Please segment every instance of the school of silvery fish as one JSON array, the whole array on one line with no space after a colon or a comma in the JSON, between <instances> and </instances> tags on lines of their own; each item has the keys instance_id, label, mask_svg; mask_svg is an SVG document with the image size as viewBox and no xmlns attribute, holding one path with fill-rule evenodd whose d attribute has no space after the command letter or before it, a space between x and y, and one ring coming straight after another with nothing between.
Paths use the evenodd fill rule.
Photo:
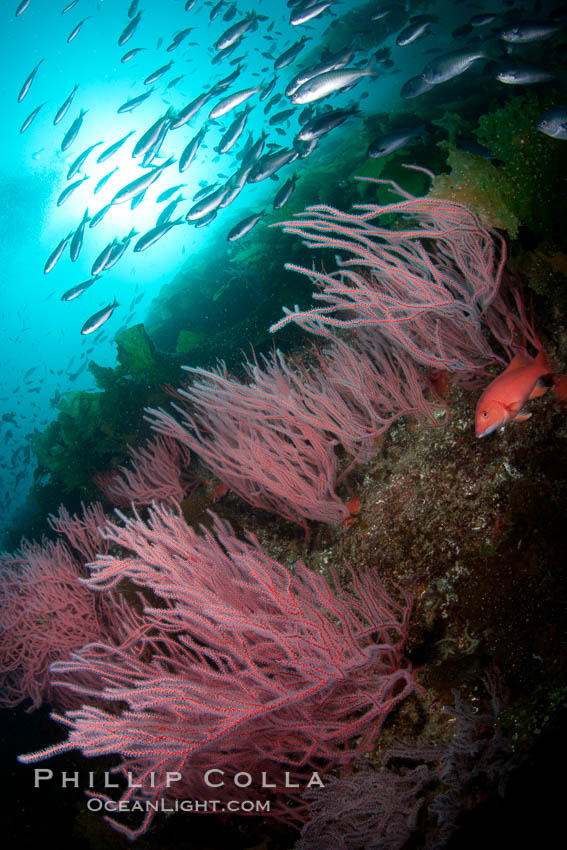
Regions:
<instances>
[{"instance_id":1,"label":"school of silvery fish","mask_svg":"<svg viewBox=\"0 0 567 850\"><path fill-rule=\"evenodd\" d=\"M340 15L342 7L330 0L289 0L289 31L276 30L270 17L253 10L243 15L234 2L220 0L216 4L189 0L183 5L189 25L163 40L165 54L178 53L141 80L142 92L118 106L117 114L130 113L151 97L157 103L164 92L170 93L186 75L172 76L161 94L156 84L181 64L191 31L203 32L203 13L211 23L219 17L228 26L213 43L209 82L216 74L214 66L236 66L180 109L170 107L139 135L134 129L111 143L100 141L84 149L67 168L67 184L56 201L61 207L90 177L83 171L98 149L97 165L113 158L134 137L130 156L138 162L141 175L116 189L110 200L90 216L88 206L78 226L62 238L45 262L44 272L49 274L68 247L72 263L81 255L87 227L96 228L113 206L129 203L133 210L143 201L149 187L175 170L184 175L194 162L208 132L215 127L223 134L214 149L218 157L231 153L233 172L198 190L185 214L175 217L185 183L169 186L156 198L156 203L168 202L147 232L140 234L133 227L125 237L112 239L93 260L90 278L62 293L61 301L73 301L94 284L122 258L133 241L133 252L144 252L176 227L189 223L198 228L209 224L250 184L273 178L285 166L311 155L321 138L349 119L361 115L357 104L338 107L320 103L334 94L343 95L365 78L375 79L393 65L388 47L361 58L350 45L334 53L322 50L318 63L298 68L298 60L306 45L316 47L305 34L289 45L298 30L323 16ZM451 33L457 49L445 53L438 47L428 51L435 54L420 74L403 83L401 97L410 100L456 77L481 60L493 61L495 53L486 47L491 38L501 46L493 72L494 78L507 85L527 85L551 81L555 76L548 69L527 65L515 51L523 45L550 39L563 29L563 15L535 21L513 10L499 14L473 14L468 23ZM246 75L246 36L257 30L269 49L261 54L272 63L267 81L240 88ZM427 131L424 124L377 137L366 151L369 157L385 156L422 137ZM405 47L430 34L440 22L436 16L406 13L396 38L397 47ZM147 47L130 45L144 14L135 0L125 6L124 28L117 35L117 46L126 48L120 63L128 63ZM542 115L537 129L557 139L567 139L567 106L558 106ZM85 335L96 332L111 316L118 305L115 299L86 320L80 332ZM77 142L88 109L82 108L62 137L60 151L65 152ZM250 232L266 212L262 210L247 216L228 231L227 240L236 241ZM251 111L259 112L261 101L266 119L259 138L249 132L247 141L239 147ZM411 4L375 4L368 23L372 27ZM281 187L273 199L273 209L281 209L292 196L298 176L295 172ZM28 97L36 75L45 72L49 59L40 59L19 89L18 103ZM52 118L54 126L61 122L73 105L81 85L75 84ZM109 183L120 185L118 164L99 179L91 194L97 196ZM288 147L268 140L271 130L285 137L294 118L299 124ZM65 39L71 44L88 25L89 15L76 22ZM45 104L39 104L27 116L21 126L21 134L28 130ZM178 131L198 118L200 125L188 142ZM161 156L165 140L181 148L179 155ZM33 0L22 0L14 14L33 13ZM81 0L73 0L59 11L64 16L78 6ZM275 105L286 101L288 106L267 117ZM279 73L294 63L297 69L285 76ZM209 112L204 121L200 115L206 106ZM232 57L242 47L244 54Z\"/></svg>"}]
</instances>

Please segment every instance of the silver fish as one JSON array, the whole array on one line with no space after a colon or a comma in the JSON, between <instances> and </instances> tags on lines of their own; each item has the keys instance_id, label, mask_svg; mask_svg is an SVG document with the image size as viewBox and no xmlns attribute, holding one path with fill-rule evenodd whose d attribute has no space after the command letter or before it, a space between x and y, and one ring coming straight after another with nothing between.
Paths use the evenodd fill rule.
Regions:
<instances>
[{"instance_id":1,"label":"silver fish","mask_svg":"<svg viewBox=\"0 0 567 850\"><path fill-rule=\"evenodd\" d=\"M130 21L124 29L118 39L118 45L123 46L133 35L136 29L140 22L141 16L141 12L138 12Z\"/></svg>"},{"instance_id":2,"label":"silver fish","mask_svg":"<svg viewBox=\"0 0 567 850\"><path fill-rule=\"evenodd\" d=\"M178 184L165 190L156 198L156 203L160 203L169 199L177 190L186 186L188 184Z\"/></svg>"},{"instance_id":3,"label":"silver fish","mask_svg":"<svg viewBox=\"0 0 567 850\"><path fill-rule=\"evenodd\" d=\"M496 20L497 16L496 14L488 13L483 13L481 14L475 15L470 18L469 23L472 27L481 27L486 26Z\"/></svg>"},{"instance_id":4,"label":"silver fish","mask_svg":"<svg viewBox=\"0 0 567 850\"><path fill-rule=\"evenodd\" d=\"M18 6L15 12L15 17L19 17L28 7L30 3L31 0L22 0Z\"/></svg>"},{"instance_id":5,"label":"silver fish","mask_svg":"<svg viewBox=\"0 0 567 850\"><path fill-rule=\"evenodd\" d=\"M447 81L463 73L476 61L480 59L485 58L486 54L481 50L458 50L442 56L438 57L428 64L423 72L423 77L426 82L432 85L437 85Z\"/></svg>"},{"instance_id":6,"label":"silver fish","mask_svg":"<svg viewBox=\"0 0 567 850\"><path fill-rule=\"evenodd\" d=\"M351 117L360 114L356 107L351 109L338 109L330 110L309 120L305 123L295 137L302 141L311 141L314 139L318 139Z\"/></svg>"},{"instance_id":7,"label":"silver fish","mask_svg":"<svg viewBox=\"0 0 567 850\"><path fill-rule=\"evenodd\" d=\"M121 114L133 110L143 103L151 95L154 90L153 86L149 91L145 93L127 101L118 108L117 113Z\"/></svg>"},{"instance_id":8,"label":"silver fish","mask_svg":"<svg viewBox=\"0 0 567 850\"><path fill-rule=\"evenodd\" d=\"M225 12L223 16L223 20L227 22L231 20L235 15L237 11L237 6L234 2Z\"/></svg>"},{"instance_id":9,"label":"silver fish","mask_svg":"<svg viewBox=\"0 0 567 850\"><path fill-rule=\"evenodd\" d=\"M259 139L249 147L242 159L241 171L244 171L249 168L253 167L255 163L259 160L263 152L267 135L264 129Z\"/></svg>"},{"instance_id":10,"label":"silver fish","mask_svg":"<svg viewBox=\"0 0 567 850\"><path fill-rule=\"evenodd\" d=\"M78 87L77 83L70 94L56 113L53 123L55 125L60 122L66 113L69 108L71 104Z\"/></svg>"},{"instance_id":11,"label":"silver fish","mask_svg":"<svg viewBox=\"0 0 567 850\"><path fill-rule=\"evenodd\" d=\"M108 147L101 153L97 159L97 163L101 163L107 160L117 152L120 148L126 141L135 131L131 131L114 143Z\"/></svg>"},{"instance_id":12,"label":"silver fish","mask_svg":"<svg viewBox=\"0 0 567 850\"><path fill-rule=\"evenodd\" d=\"M183 218L180 218L174 221L167 221L163 223L159 223L154 227L145 233L136 243L134 247L134 252L139 252L144 251L160 239L174 226L185 223Z\"/></svg>"},{"instance_id":13,"label":"silver fish","mask_svg":"<svg viewBox=\"0 0 567 850\"><path fill-rule=\"evenodd\" d=\"M112 204L109 203L98 211L91 220L89 224L89 228L94 227L102 221L104 217L111 208Z\"/></svg>"},{"instance_id":14,"label":"silver fish","mask_svg":"<svg viewBox=\"0 0 567 850\"><path fill-rule=\"evenodd\" d=\"M293 142L293 148L297 151L299 158L304 159L311 155L317 146L319 140L316 138L306 141L301 140L296 137Z\"/></svg>"},{"instance_id":15,"label":"silver fish","mask_svg":"<svg viewBox=\"0 0 567 850\"><path fill-rule=\"evenodd\" d=\"M225 50L233 45L251 28L256 29L258 20L265 20L265 16L259 16L253 11L243 19L226 30L220 38L216 41L214 46L217 51Z\"/></svg>"},{"instance_id":16,"label":"silver fish","mask_svg":"<svg viewBox=\"0 0 567 850\"><path fill-rule=\"evenodd\" d=\"M148 149L145 152L141 163L144 168L149 167L158 155L164 140L170 128L170 122L165 122L162 126L159 133Z\"/></svg>"},{"instance_id":17,"label":"silver fish","mask_svg":"<svg viewBox=\"0 0 567 850\"><path fill-rule=\"evenodd\" d=\"M288 85L285 90L285 94L289 97L303 84L324 73L334 70L338 70L344 68L353 57L354 51L349 48L338 52L316 66L312 66L298 73Z\"/></svg>"},{"instance_id":18,"label":"silver fish","mask_svg":"<svg viewBox=\"0 0 567 850\"><path fill-rule=\"evenodd\" d=\"M295 185L299 177L294 173L279 190L274 198L273 205L274 210L282 208L290 199L295 189Z\"/></svg>"},{"instance_id":19,"label":"silver fish","mask_svg":"<svg viewBox=\"0 0 567 850\"><path fill-rule=\"evenodd\" d=\"M561 105L550 109L543 113L536 125L539 131L552 138L563 140L567 140L567 106Z\"/></svg>"},{"instance_id":20,"label":"silver fish","mask_svg":"<svg viewBox=\"0 0 567 850\"><path fill-rule=\"evenodd\" d=\"M99 329L112 315L114 311L119 305L115 297L113 303L106 306L91 316L84 324L81 330L81 335L87 335Z\"/></svg>"},{"instance_id":21,"label":"silver fish","mask_svg":"<svg viewBox=\"0 0 567 850\"><path fill-rule=\"evenodd\" d=\"M85 18L78 23L71 32L67 38L67 43L71 43L76 37L80 31L83 25L88 18Z\"/></svg>"},{"instance_id":22,"label":"silver fish","mask_svg":"<svg viewBox=\"0 0 567 850\"><path fill-rule=\"evenodd\" d=\"M206 131L206 125L197 133L184 149L179 159L178 166L180 174L189 167L193 161L204 138Z\"/></svg>"},{"instance_id":23,"label":"silver fish","mask_svg":"<svg viewBox=\"0 0 567 850\"><path fill-rule=\"evenodd\" d=\"M174 212L177 205L185 198L180 194L177 198L171 201L162 211L158 217L156 225L164 224L169 221Z\"/></svg>"},{"instance_id":24,"label":"silver fish","mask_svg":"<svg viewBox=\"0 0 567 850\"><path fill-rule=\"evenodd\" d=\"M49 256L44 267L44 275L50 272L58 261L62 254L67 244L73 235L73 230L68 235L61 240Z\"/></svg>"},{"instance_id":25,"label":"silver fish","mask_svg":"<svg viewBox=\"0 0 567 850\"><path fill-rule=\"evenodd\" d=\"M248 104L243 111L237 115L227 130L222 137L216 149L217 153L226 153L232 148L244 130L250 109Z\"/></svg>"},{"instance_id":26,"label":"silver fish","mask_svg":"<svg viewBox=\"0 0 567 850\"><path fill-rule=\"evenodd\" d=\"M398 130L384 135L373 141L370 145L367 151L367 156L371 158L378 158L386 156L407 145L415 139L424 135L425 129L424 124L417 127Z\"/></svg>"},{"instance_id":27,"label":"silver fish","mask_svg":"<svg viewBox=\"0 0 567 850\"><path fill-rule=\"evenodd\" d=\"M270 82L261 92L260 95L259 100L262 101L266 100L272 92L277 80L277 75L274 75L273 79Z\"/></svg>"},{"instance_id":28,"label":"silver fish","mask_svg":"<svg viewBox=\"0 0 567 850\"><path fill-rule=\"evenodd\" d=\"M254 183L265 180L285 165L297 159L298 155L295 150L284 150L262 156L253 167L248 175L247 182Z\"/></svg>"},{"instance_id":29,"label":"silver fish","mask_svg":"<svg viewBox=\"0 0 567 850\"><path fill-rule=\"evenodd\" d=\"M116 239L106 245L96 258L91 268L91 274L95 276L105 269L107 263L111 255L113 249L117 243Z\"/></svg>"},{"instance_id":30,"label":"silver fish","mask_svg":"<svg viewBox=\"0 0 567 850\"><path fill-rule=\"evenodd\" d=\"M212 212L217 210L227 191L225 187L223 186L210 194L191 207L185 217L187 221L195 221L202 218Z\"/></svg>"},{"instance_id":31,"label":"silver fish","mask_svg":"<svg viewBox=\"0 0 567 850\"><path fill-rule=\"evenodd\" d=\"M130 50L123 54L120 61L124 64L132 59L139 52L146 50L146 48L140 47L130 49Z\"/></svg>"},{"instance_id":32,"label":"silver fish","mask_svg":"<svg viewBox=\"0 0 567 850\"><path fill-rule=\"evenodd\" d=\"M25 81L19 93L17 101L20 102L23 100L30 88L38 69L44 60L43 57L35 67L29 75Z\"/></svg>"},{"instance_id":33,"label":"silver fish","mask_svg":"<svg viewBox=\"0 0 567 850\"><path fill-rule=\"evenodd\" d=\"M238 106L254 94L261 90L261 86L242 90L226 97L217 103L211 110L209 114L209 118L214 119L222 116Z\"/></svg>"},{"instance_id":34,"label":"silver fish","mask_svg":"<svg viewBox=\"0 0 567 850\"><path fill-rule=\"evenodd\" d=\"M166 51L170 52L177 48L187 36L194 28L193 27L189 27L178 32L174 34L171 44L167 47Z\"/></svg>"},{"instance_id":35,"label":"silver fish","mask_svg":"<svg viewBox=\"0 0 567 850\"><path fill-rule=\"evenodd\" d=\"M151 73L144 79L144 85L149 85L161 78L172 67L173 61L172 59L170 62Z\"/></svg>"},{"instance_id":36,"label":"silver fish","mask_svg":"<svg viewBox=\"0 0 567 850\"><path fill-rule=\"evenodd\" d=\"M217 216L217 209L215 209L195 221L195 229L200 228L206 226L212 222Z\"/></svg>"},{"instance_id":37,"label":"silver fish","mask_svg":"<svg viewBox=\"0 0 567 850\"><path fill-rule=\"evenodd\" d=\"M234 175L225 184L226 193L220 203L218 209L226 208L236 199L244 187L248 173L247 171L244 178L240 175Z\"/></svg>"},{"instance_id":38,"label":"silver fish","mask_svg":"<svg viewBox=\"0 0 567 850\"><path fill-rule=\"evenodd\" d=\"M293 115L297 113L294 107L287 109L283 110L273 115L269 120L270 126L286 122Z\"/></svg>"},{"instance_id":39,"label":"silver fish","mask_svg":"<svg viewBox=\"0 0 567 850\"><path fill-rule=\"evenodd\" d=\"M419 96L433 89L434 85L427 82L424 78L422 74L411 78L404 83L400 92L400 96L405 99L411 99Z\"/></svg>"},{"instance_id":40,"label":"silver fish","mask_svg":"<svg viewBox=\"0 0 567 850\"><path fill-rule=\"evenodd\" d=\"M302 36L300 40L295 43L274 60L274 70L280 70L292 63L302 50L307 40L307 36Z\"/></svg>"},{"instance_id":41,"label":"silver fish","mask_svg":"<svg viewBox=\"0 0 567 850\"><path fill-rule=\"evenodd\" d=\"M97 275L69 289L62 295L60 300L66 302L74 300L82 294L96 282L101 277Z\"/></svg>"},{"instance_id":42,"label":"silver fish","mask_svg":"<svg viewBox=\"0 0 567 850\"><path fill-rule=\"evenodd\" d=\"M195 203L213 191L218 186L218 181L211 184L207 184L197 191L194 195L192 199Z\"/></svg>"},{"instance_id":43,"label":"silver fish","mask_svg":"<svg viewBox=\"0 0 567 850\"><path fill-rule=\"evenodd\" d=\"M133 227L129 234L119 242L115 240L113 244L109 255L103 267L105 271L111 268L121 259L128 247L132 238L139 234Z\"/></svg>"},{"instance_id":44,"label":"silver fish","mask_svg":"<svg viewBox=\"0 0 567 850\"><path fill-rule=\"evenodd\" d=\"M74 8L74 6L80 1L78 0L71 0L73 1L69 3L62 9L61 14L65 14L69 11Z\"/></svg>"},{"instance_id":45,"label":"silver fish","mask_svg":"<svg viewBox=\"0 0 567 850\"><path fill-rule=\"evenodd\" d=\"M70 247L70 257L72 262L75 262L79 257L83 242L85 226L89 219L88 212L88 208L87 208L82 219L73 236Z\"/></svg>"},{"instance_id":46,"label":"silver fish","mask_svg":"<svg viewBox=\"0 0 567 850\"><path fill-rule=\"evenodd\" d=\"M84 163L91 152L98 146L102 144L102 140L89 147L78 156L69 168L66 179L69 180L81 169Z\"/></svg>"},{"instance_id":47,"label":"silver fish","mask_svg":"<svg viewBox=\"0 0 567 850\"><path fill-rule=\"evenodd\" d=\"M131 19L136 15L138 7L138 0L132 0L132 1L129 6L127 14L129 19Z\"/></svg>"},{"instance_id":48,"label":"silver fish","mask_svg":"<svg viewBox=\"0 0 567 850\"><path fill-rule=\"evenodd\" d=\"M211 60L211 64L218 64L223 61L235 51L240 45L240 40L238 40L230 46L225 49L218 51Z\"/></svg>"},{"instance_id":49,"label":"silver fish","mask_svg":"<svg viewBox=\"0 0 567 850\"><path fill-rule=\"evenodd\" d=\"M156 142L160 137L164 129L168 127L174 114L172 110L168 109L167 113L158 119L140 138L134 147L132 153L133 158L143 156Z\"/></svg>"},{"instance_id":50,"label":"silver fish","mask_svg":"<svg viewBox=\"0 0 567 850\"><path fill-rule=\"evenodd\" d=\"M158 179L164 169L170 165L175 161L174 157L171 157L162 164L153 168L147 173L132 181L116 193L111 202L113 204L118 204L130 201L141 192L148 188L154 181Z\"/></svg>"},{"instance_id":51,"label":"silver fish","mask_svg":"<svg viewBox=\"0 0 567 850\"><path fill-rule=\"evenodd\" d=\"M58 207L65 203L68 199L85 180L90 179L86 174L84 177L76 181L65 188L60 194L57 201L56 205Z\"/></svg>"},{"instance_id":52,"label":"silver fish","mask_svg":"<svg viewBox=\"0 0 567 850\"><path fill-rule=\"evenodd\" d=\"M391 14L397 7L394 5L390 5L381 8L378 12L374 14L371 18L372 21L378 21Z\"/></svg>"},{"instance_id":53,"label":"silver fish","mask_svg":"<svg viewBox=\"0 0 567 850\"><path fill-rule=\"evenodd\" d=\"M61 146L61 150L64 151L68 149L74 142L81 128L84 116L88 110L81 109L79 117L74 121L64 137Z\"/></svg>"},{"instance_id":54,"label":"silver fish","mask_svg":"<svg viewBox=\"0 0 567 850\"><path fill-rule=\"evenodd\" d=\"M521 44L537 41L547 40L562 30L562 24L551 21L524 21L524 22L511 26L501 31L500 38L505 41L510 43Z\"/></svg>"},{"instance_id":55,"label":"silver fish","mask_svg":"<svg viewBox=\"0 0 567 850\"><path fill-rule=\"evenodd\" d=\"M543 68L525 65L516 65L503 68L496 73L496 79L503 83L511 85L530 85L544 82L548 82L554 79L554 74Z\"/></svg>"},{"instance_id":56,"label":"silver fish","mask_svg":"<svg viewBox=\"0 0 567 850\"><path fill-rule=\"evenodd\" d=\"M43 102L33 110L27 117L23 123L20 129L20 133L24 133L38 114L44 104Z\"/></svg>"},{"instance_id":57,"label":"silver fish","mask_svg":"<svg viewBox=\"0 0 567 850\"><path fill-rule=\"evenodd\" d=\"M247 235L253 228L264 214L264 209L260 213L251 215L241 221L230 230L227 236L227 241L235 241Z\"/></svg>"},{"instance_id":58,"label":"silver fish","mask_svg":"<svg viewBox=\"0 0 567 850\"><path fill-rule=\"evenodd\" d=\"M178 129L192 119L202 107L207 100L211 97L215 90L211 88L211 90L197 97L181 110L179 112L176 117L172 122L170 128L172 130Z\"/></svg>"},{"instance_id":59,"label":"silver fish","mask_svg":"<svg viewBox=\"0 0 567 850\"><path fill-rule=\"evenodd\" d=\"M412 43L428 32L429 25L437 20L435 17L427 15L420 15L411 19L409 25L404 28L399 34L396 39L397 46L406 46Z\"/></svg>"},{"instance_id":60,"label":"silver fish","mask_svg":"<svg viewBox=\"0 0 567 850\"><path fill-rule=\"evenodd\" d=\"M95 195L102 190L108 181L111 177L119 168L119 166L117 166L101 178L97 183L93 191L94 196Z\"/></svg>"},{"instance_id":61,"label":"silver fish","mask_svg":"<svg viewBox=\"0 0 567 850\"><path fill-rule=\"evenodd\" d=\"M345 68L329 71L314 77L301 85L291 96L291 101L296 104L304 104L314 102L330 95L340 90L351 86L366 76L375 76L377 72L370 66L361 69L353 68Z\"/></svg>"},{"instance_id":62,"label":"silver fish","mask_svg":"<svg viewBox=\"0 0 567 850\"><path fill-rule=\"evenodd\" d=\"M218 0L218 2L214 5L209 14L209 19L211 22L219 15L221 10L225 3L225 0Z\"/></svg>"},{"instance_id":63,"label":"silver fish","mask_svg":"<svg viewBox=\"0 0 567 850\"><path fill-rule=\"evenodd\" d=\"M141 204L144 199L146 193L145 189L133 198L130 205L130 209L133 210L137 208Z\"/></svg>"},{"instance_id":64,"label":"silver fish","mask_svg":"<svg viewBox=\"0 0 567 850\"><path fill-rule=\"evenodd\" d=\"M305 23L322 14L327 9L332 6L333 0L326 0L326 2L322 2L315 4L311 4L306 7L303 5L299 10L293 11L290 16L289 23L295 26Z\"/></svg>"},{"instance_id":65,"label":"silver fish","mask_svg":"<svg viewBox=\"0 0 567 850\"><path fill-rule=\"evenodd\" d=\"M219 92L230 86L238 77L244 65L239 63L234 71L228 76L219 81L215 85L215 90Z\"/></svg>"},{"instance_id":66,"label":"silver fish","mask_svg":"<svg viewBox=\"0 0 567 850\"><path fill-rule=\"evenodd\" d=\"M264 114L267 115L270 110L282 97L281 93L276 93L278 94L273 95L265 106L264 109Z\"/></svg>"}]
</instances>

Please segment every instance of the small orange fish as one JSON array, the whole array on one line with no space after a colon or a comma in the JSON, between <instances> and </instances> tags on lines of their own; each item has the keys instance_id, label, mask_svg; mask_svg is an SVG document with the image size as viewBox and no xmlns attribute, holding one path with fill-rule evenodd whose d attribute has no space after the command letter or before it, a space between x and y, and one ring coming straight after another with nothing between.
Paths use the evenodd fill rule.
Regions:
<instances>
[{"instance_id":1,"label":"small orange fish","mask_svg":"<svg viewBox=\"0 0 567 850\"><path fill-rule=\"evenodd\" d=\"M229 488L227 484L220 482L214 488L210 497L212 501L216 501L224 496L228 492Z\"/></svg>"},{"instance_id":2,"label":"small orange fish","mask_svg":"<svg viewBox=\"0 0 567 850\"><path fill-rule=\"evenodd\" d=\"M506 369L489 384L482 394L477 405L475 419L476 437L483 437L502 427L512 420L523 421L529 418L532 414L520 412L526 401L545 394L553 382L553 374L544 351L540 350L535 359L526 354L516 355Z\"/></svg>"},{"instance_id":3,"label":"small orange fish","mask_svg":"<svg viewBox=\"0 0 567 850\"><path fill-rule=\"evenodd\" d=\"M346 504L346 506L349 512L349 516L342 522L343 526L349 526L353 524L355 517L359 512L361 507L361 500L359 495L355 494L349 500Z\"/></svg>"}]
</instances>

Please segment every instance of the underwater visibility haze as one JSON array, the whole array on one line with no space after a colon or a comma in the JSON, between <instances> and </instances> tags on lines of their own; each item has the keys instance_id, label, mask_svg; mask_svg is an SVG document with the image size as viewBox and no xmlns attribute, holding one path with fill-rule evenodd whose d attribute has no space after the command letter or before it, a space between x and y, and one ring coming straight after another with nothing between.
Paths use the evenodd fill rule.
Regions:
<instances>
[{"instance_id":1,"label":"underwater visibility haze","mask_svg":"<svg viewBox=\"0 0 567 850\"><path fill-rule=\"evenodd\" d=\"M364 850L475 846L481 840L525 833L526 788L538 782L530 808L556 819L555 800L544 781L550 753L563 742L567 694L562 527L565 509L566 298L567 7L558 1L383 0L145 0L4 0L0 9L2 142L0 209L2 375L0 379L0 696L16 802L7 824L11 840L40 837L36 823L61 811L60 845L174 847L191 828L196 846ZM66 795L56 774L72 767L91 777ZM89 788L101 805L120 799L126 817L86 807ZM28 793L35 766L55 772L38 794ZM213 799L205 819L180 802ZM100 779L112 768L120 778L118 792Z\"/></svg>"}]
</instances>

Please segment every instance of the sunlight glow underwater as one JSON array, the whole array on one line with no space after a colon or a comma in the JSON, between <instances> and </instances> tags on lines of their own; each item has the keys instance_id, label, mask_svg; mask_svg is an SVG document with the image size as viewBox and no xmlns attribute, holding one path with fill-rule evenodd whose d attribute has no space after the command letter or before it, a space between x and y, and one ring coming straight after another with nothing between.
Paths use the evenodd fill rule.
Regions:
<instances>
[{"instance_id":1,"label":"sunlight glow underwater","mask_svg":"<svg viewBox=\"0 0 567 850\"><path fill-rule=\"evenodd\" d=\"M186 223L176 225L146 251L134 253L135 240L152 228L167 202L157 204L156 199L167 188L181 183L183 199L172 215L172 220L185 215L203 184L222 184L241 164L236 155L249 139L257 140L264 129L270 129L268 142L288 148L299 127L298 112L273 134L262 101L254 94L244 133L231 151L220 155L213 149L244 104L215 121L207 120L211 107L229 92L268 84L274 76L274 63L266 54L265 31L270 27L274 34L271 49L277 56L302 34L289 25L289 11L285 3L264 1L258 11L267 17L258 31L248 31L235 53L216 63L215 43L228 27L221 14L211 21L211 4L198 4L188 15L181 0L162 0L146 3L134 36L121 46L117 42L127 23L130 4L85 0L73 5L47 0L32 0L21 15L15 16L16 3L3 8L2 43L6 72L0 86L0 101L4 121L2 173L10 220L4 234L2 275L4 298L2 321L6 345L1 393L9 416L18 398L21 421L5 457L14 459L14 447L26 448L32 430L42 430L57 413L57 400L68 391L95 389L94 379L87 367L91 356L101 366L116 365L116 332L145 320L163 286L210 254L223 257L228 235L236 223L266 208L266 214L250 238L261 238L261 229L269 225L273 196L299 166L290 164L281 169L278 182L247 183L239 197L205 228ZM181 174L176 161L149 187L142 202L133 210L130 203L114 204L96 227L85 226L81 255L72 263L68 243L54 268L44 275L44 264L61 240L77 229L87 209L91 218L112 199L116 192L145 172L131 153L140 136L170 107L177 112L240 66L239 79L226 91L212 97L186 126L168 132L157 162L179 155L206 122L206 135L193 163ZM136 234L121 259L80 296L64 302L60 296L90 278L93 262L109 242L123 239L134 229ZM361 81L354 94L340 94L337 105L346 106L371 94L363 108L372 113L400 84L386 78ZM300 58L303 64L318 59L330 18L326 16L309 23L309 45ZM116 299L119 305L111 319L91 336L80 335L86 320ZM76 138L66 151L61 151L62 140L82 110L86 114ZM123 103L154 87L153 94L132 112L117 113ZM282 91L296 69L290 66L277 76L282 98L274 112L290 105ZM133 130L123 146L105 162L97 163L98 154ZM67 180L68 168L84 150L97 143L76 175ZM173 36L187 27L194 28L177 50L166 51ZM67 185L84 176L88 177L58 208L57 201ZM54 117L76 85L76 93L63 119L54 126ZM172 68L154 84L143 82L172 58ZM34 67L40 66L20 103L17 98ZM96 183L118 166L103 188L94 196ZM341 16L361 4L350 0L341 6ZM37 107L42 106L23 134L20 128ZM12 485L4 487L12 507L16 496ZM126 63L120 60L133 48L142 49ZM31 468L27 468L21 489L30 484ZM300 174L309 173L309 164L301 161ZM184 286L191 287L190 275L184 275ZM77 35L68 38L83 20Z\"/></svg>"}]
</instances>

